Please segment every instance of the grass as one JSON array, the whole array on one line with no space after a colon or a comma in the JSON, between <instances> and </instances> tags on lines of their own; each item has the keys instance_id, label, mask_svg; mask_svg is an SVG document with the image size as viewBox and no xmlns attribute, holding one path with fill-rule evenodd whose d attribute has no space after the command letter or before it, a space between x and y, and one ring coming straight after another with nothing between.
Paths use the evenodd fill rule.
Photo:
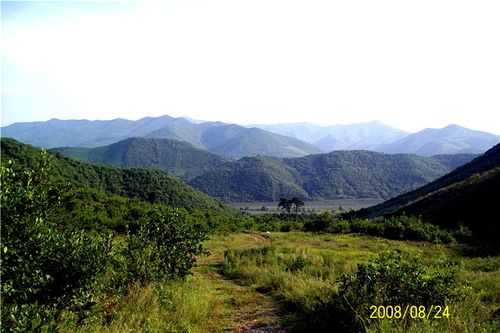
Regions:
<instances>
[{"instance_id":1,"label":"grass","mask_svg":"<svg viewBox=\"0 0 500 333\"><path fill-rule=\"evenodd\" d=\"M126 295L115 299L102 299L98 301L99 316L92 316L83 325L72 318L65 318L61 331L70 332L251 332L265 326L267 332L280 332L284 328L291 331L303 329L307 332L307 322L302 315L306 313L314 313L315 308L337 292L337 278L343 273L356 271L358 263L364 263L374 258L383 251L396 249L418 256L424 262L430 264L445 257L454 259L459 265L458 279L462 297L457 303L449 304L451 315L449 320L436 320L412 321L408 327L399 321L381 320L370 326L369 332L493 332L498 329L498 313L500 306L500 256L482 258L464 255L467 251L457 244L442 245L423 242L399 241L349 234L316 234L300 232L278 233L262 233L250 232L212 236L205 244L211 255L200 257L192 275L184 281L142 286L132 285Z\"/></svg>"},{"instance_id":2,"label":"grass","mask_svg":"<svg viewBox=\"0 0 500 333\"><path fill-rule=\"evenodd\" d=\"M458 245L438 245L420 242L395 241L366 236L348 235L318 235L295 232L289 233L273 233L265 245L252 248L228 250L224 264L224 273L229 277L242 281L251 288L269 293L288 306L289 311L299 314L308 315L310 320L316 309L333 297L337 290L337 280L341 274L354 272L358 263L366 262L382 251L397 249L414 255L427 264L435 263L444 258L450 258L457 262L459 267L458 275L460 295L459 301L449 305L452 313L449 320L429 320L413 321L404 326L396 321L380 320L370 326L369 331L380 332L490 332L498 328L498 311L500 304L500 257L481 258L465 257Z\"/></svg>"}]
</instances>

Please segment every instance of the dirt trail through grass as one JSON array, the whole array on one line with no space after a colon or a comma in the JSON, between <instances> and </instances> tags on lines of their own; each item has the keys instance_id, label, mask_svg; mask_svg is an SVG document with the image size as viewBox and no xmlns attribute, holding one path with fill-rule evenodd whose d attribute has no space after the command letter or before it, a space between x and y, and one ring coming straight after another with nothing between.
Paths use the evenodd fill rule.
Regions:
<instances>
[{"instance_id":1,"label":"dirt trail through grass","mask_svg":"<svg viewBox=\"0 0 500 333\"><path fill-rule=\"evenodd\" d=\"M286 331L280 323L284 315L279 303L269 295L261 293L248 286L238 283L238 281L226 278L222 273L222 266L224 258L224 251L230 248L238 248L251 247L264 244L269 241L265 235L255 233L243 234L239 234L238 236L232 235L214 240L208 241L207 247L211 253L207 256L199 259L198 266L193 273L207 280L226 305L226 311L223 319L224 323L224 332L251 333L281 333Z\"/></svg>"}]
</instances>

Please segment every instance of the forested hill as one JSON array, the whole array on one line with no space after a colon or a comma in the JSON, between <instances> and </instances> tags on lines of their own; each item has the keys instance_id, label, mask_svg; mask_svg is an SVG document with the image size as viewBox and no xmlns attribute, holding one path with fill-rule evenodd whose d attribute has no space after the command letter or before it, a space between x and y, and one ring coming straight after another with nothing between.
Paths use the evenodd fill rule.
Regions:
<instances>
[{"instance_id":1,"label":"forested hill","mask_svg":"<svg viewBox=\"0 0 500 333\"><path fill-rule=\"evenodd\" d=\"M228 201L274 201L282 197L296 196L308 200L344 198L375 198L386 199L417 188L445 174L458 166L471 160L475 155L442 155L437 158L403 154L390 155L366 151L338 151L327 154L319 154L296 158L282 159L267 157L252 157L225 163L223 167L197 177L190 182L193 186L215 197Z\"/></svg>"},{"instance_id":2,"label":"forested hill","mask_svg":"<svg viewBox=\"0 0 500 333\"><path fill-rule=\"evenodd\" d=\"M78 186L96 188L112 194L134 198L154 203L163 203L173 207L182 207L189 210L200 209L221 211L227 208L216 200L196 190L164 172L159 170L139 169L140 168L124 169L94 165L55 155L54 160L55 166L53 170L53 176L58 179ZM40 157L40 150L29 145L23 144L11 139L2 138L0 142L2 162L6 164L8 160L13 160L17 166L32 166L37 164Z\"/></svg>"},{"instance_id":3,"label":"forested hill","mask_svg":"<svg viewBox=\"0 0 500 333\"><path fill-rule=\"evenodd\" d=\"M483 189L494 188L493 182L498 176L498 169L500 166L500 143L482 155L469 162L440 178L428 184L408 193L399 196L375 206L360 210L356 215L360 217L375 217L404 211L414 213L423 213L422 206L417 202L426 202L429 206L429 210L433 211L434 216L441 216L439 210L435 208L444 203L443 198L444 193L452 195L460 196L469 191L462 190L465 188L473 189L480 184ZM466 208L470 209L477 206L468 204L464 207L459 207L458 203L448 197L445 201L449 204L456 210ZM430 206L431 198L435 199L435 205ZM487 202L490 199L486 196L480 200ZM498 195L493 197L498 200ZM474 211L479 212L475 207Z\"/></svg>"},{"instance_id":4,"label":"forested hill","mask_svg":"<svg viewBox=\"0 0 500 333\"><path fill-rule=\"evenodd\" d=\"M65 156L94 163L125 167L133 167L158 168L169 172L185 180L189 180L206 172L220 167L227 160L217 155L197 148L186 142L167 139L130 138L107 146L92 148L64 147L50 150L59 153Z\"/></svg>"}]
</instances>

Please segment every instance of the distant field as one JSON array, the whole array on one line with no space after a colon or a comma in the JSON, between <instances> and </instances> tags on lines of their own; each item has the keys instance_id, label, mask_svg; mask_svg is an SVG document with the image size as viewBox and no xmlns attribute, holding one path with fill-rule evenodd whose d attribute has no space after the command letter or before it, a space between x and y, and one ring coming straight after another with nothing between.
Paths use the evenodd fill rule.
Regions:
<instances>
[{"instance_id":1,"label":"distant field","mask_svg":"<svg viewBox=\"0 0 500 333\"><path fill-rule=\"evenodd\" d=\"M335 210L337 212L340 210L355 210L381 203L381 199L337 199L335 200L305 201L305 210L309 212L319 212ZM227 204L237 209L245 211L252 214L271 213L280 211L278 208L278 202L235 202Z\"/></svg>"}]
</instances>

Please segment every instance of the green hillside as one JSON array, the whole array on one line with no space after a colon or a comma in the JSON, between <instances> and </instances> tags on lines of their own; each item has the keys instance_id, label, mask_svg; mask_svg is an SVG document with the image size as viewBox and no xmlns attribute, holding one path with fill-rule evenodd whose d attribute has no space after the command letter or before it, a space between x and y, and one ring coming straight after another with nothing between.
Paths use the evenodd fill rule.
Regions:
<instances>
[{"instance_id":1,"label":"green hillside","mask_svg":"<svg viewBox=\"0 0 500 333\"><path fill-rule=\"evenodd\" d=\"M351 198L369 198L386 199L414 189L430 182L472 159L474 155L469 154L449 155L440 155L433 157L425 157L403 154L391 155L366 151L338 151L327 154L316 154L298 158L246 157L239 160L226 160L216 155L194 147L188 143L168 139L130 138L111 145L94 148L57 148L52 151L71 157L95 163L126 167L158 168L169 172L188 182L192 186L216 198L226 201L246 202L251 201L276 201L283 197L298 197L308 200ZM221 138L219 142L226 142L226 138Z\"/></svg>"},{"instance_id":2,"label":"green hillside","mask_svg":"<svg viewBox=\"0 0 500 333\"><path fill-rule=\"evenodd\" d=\"M412 203L417 201L435 192L452 185L465 181L470 177L474 175L479 175L500 166L500 144L495 146L480 156L432 182L413 191L398 196L380 204L359 211L358 215L362 217L374 217L393 213Z\"/></svg>"},{"instance_id":3,"label":"green hillside","mask_svg":"<svg viewBox=\"0 0 500 333\"><path fill-rule=\"evenodd\" d=\"M480 239L496 240L498 236L499 226L494 219L497 214L495 210L500 196L500 145L497 145L479 157L431 183L416 190L397 197L375 206L360 210L355 215L359 217L367 217L372 218L377 216L406 214L422 216L423 220L431 223L455 227L461 224L468 226Z\"/></svg>"},{"instance_id":4,"label":"green hillside","mask_svg":"<svg viewBox=\"0 0 500 333\"><path fill-rule=\"evenodd\" d=\"M207 173L192 180L190 184L204 192L226 201L275 201L282 197L291 197L295 196L305 198L309 197L308 193L298 184L296 171L284 164L282 160L276 158L266 157L248 157L232 162L228 162L222 168Z\"/></svg>"},{"instance_id":5,"label":"green hillside","mask_svg":"<svg viewBox=\"0 0 500 333\"><path fill-rule=\"evenodd\" d=\"M65 156L94 163L125 167L158 168L168 172L183 179L188 180L221 166L225 160L219 156L197 148L186 142L174 140L164 139L131 138L106 146L91 148L65 147L50 150L59 153Z\"/></svg>"},{"instance_id":6,"label":"green hillside","mask_svg":"<svg viewBox=\"0 0 500 333\"><path fill-rule=\"evenodd\" d=\"M94 188L108 193L142 200L154 203L162 203L174 207L182 207L189 210L200 209L213 209L219 211L225 209L223 205L206 195L194 189L162 171L136 168L124 169L94 165L62 157L56 155L53 176L62 181L71 183L77 186ZM39 158L39 150L29 145L22 144L12 139L1 139L2 164L11 159L18 165L36 165Z\"/></svg>"},{"instance_id":7,"label":"green hillside","mask_svg":"<svg viewBox=\"0 0 500 333\"><path fill-rule=\"evenodd\" d=\"M438 158L399 154L391 155L365 151L338 151L327 154L319 154L296 158L282 159L261 157L247 158L227 163L221 168L204 174L192 180L191 185L213 196L226 201L274 201L282 197L298 196L303 199L310 200L348 198L375 198L386 199L421 186L447 173L460 163L472 159L473 155L463 155L459 158L444 155Z\"/></svg>"}]
</instances>

